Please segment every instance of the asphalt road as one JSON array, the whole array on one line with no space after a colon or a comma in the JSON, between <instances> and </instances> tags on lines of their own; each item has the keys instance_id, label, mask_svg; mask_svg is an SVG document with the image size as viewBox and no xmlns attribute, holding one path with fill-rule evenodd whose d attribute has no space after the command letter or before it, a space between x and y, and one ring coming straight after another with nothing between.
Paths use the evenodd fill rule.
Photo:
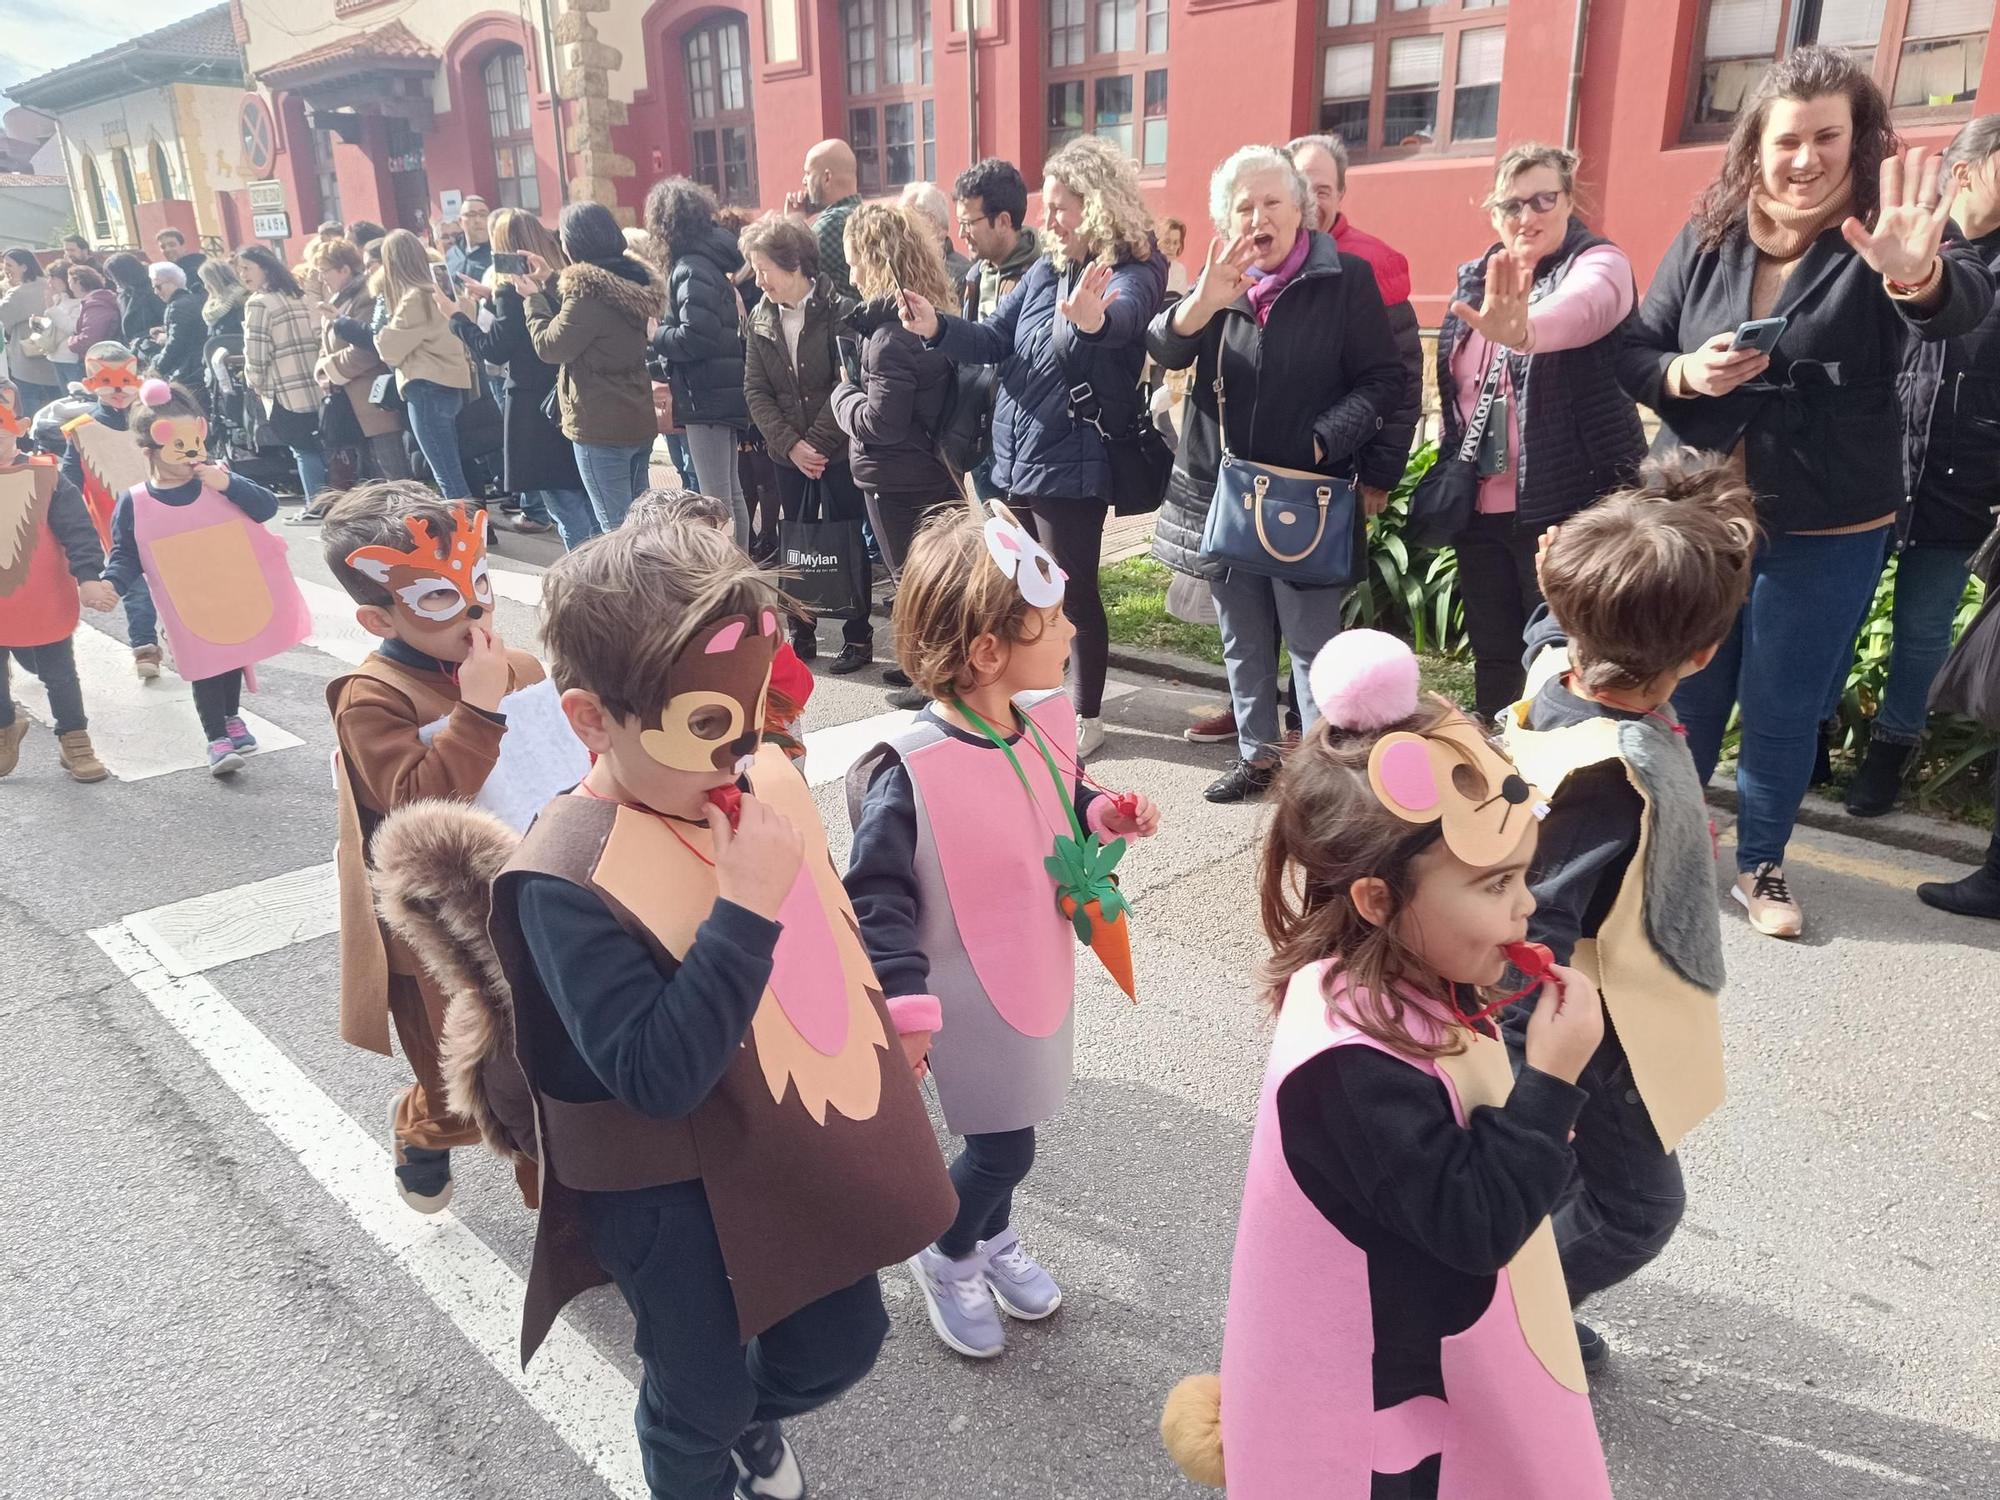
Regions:
<instances>
[{"instance_id":1,"label":"asphalt road","mask_svg":"<svg viewBox=\"0 0 2000 1500\"><path fill-rule=\"evenodd\" d=\"M310 871L331 856L325 684L341 661L309 646L268 664L249 708L302 743L261 753L233 784L185 767L84 788L62 777L44 727L0 790L0 1028L7 1037L0 1250L0 1495L28 1497L585 1497L632 1493L629 1318L614 1295L597 1293L573 1308L567 1356L524 1385L508 1355L532 1227L498 1164L463 1152L450 1222L418 1221L392 1199L381 1121L399 1064L342 1046L335 1033L336 946ZM1685 1146L1690 1212L1665 1256L1594 1309L1618 1352L1594 1400L1622 1498L2000 1496L2000 1289L1996 1289L1996 1096L1989 1029L2000 931L1931 913L1910 892L1952 866L1830 833L1801 833L1790 871L1812 925L1803 943L1778 946L1725 915L1732 1101ZM1150 791L1167 810L1165 831L1126 862L1143 1004L1133 1007L1083 964L1077 1082L1019 1199L1023 1235L1066 1286L1065 1308L1046 1325L1014 1328L1005 1358L973 1366L938 1345L902 1272L885 1277L895 1330L874 1377L791 1432L817 1496L1135 1499L1197 1496L1163 1457L1155 1432L1160 1398L1180 1376L1217 1362L1237 1196L1268 1033L1253 990L1257 808L1210 809L1198 795L1224 758L1177 735L1214 698L1132 678L1106 711L1113 733L1096 775ZM173 761L193 732L160 706L186 690L172 679L141 688L105 641L87 683L106 761L133 774ZM852 753L837 728L885 711L874 682L823 678L811 709L816 776ZM534 544L510 538L502 630L531 643ZM296 571L325 584L314 531L290 528ZM832 782L818 792L843 854L846 820Z\"/></svg>"}]
</instances>

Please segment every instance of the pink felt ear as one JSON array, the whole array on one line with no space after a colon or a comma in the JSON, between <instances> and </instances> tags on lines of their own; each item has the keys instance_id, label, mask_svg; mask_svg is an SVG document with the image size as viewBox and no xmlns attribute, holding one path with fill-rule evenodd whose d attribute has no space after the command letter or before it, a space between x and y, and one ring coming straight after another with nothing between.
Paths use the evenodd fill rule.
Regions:
<instances>
[{"instance_id":1,"label":"pink felt ear","mask_svg":"<svg viewBox=\"0 0 2000 1500\"><path fill-rule=\"evenodd\" d=\"M1384 747L1376 767L1380 787L1403 808L1412 812L1426 812L1438 804L1438 792L1427 747L1418 740L1402 740Z\"/></svg>"},{"instance_id":2,"label":"pink felt ear","mask_svg":"<svg viewBox=\"0 0 2000 1500\"><path fill-rule=\"evenodd\" d=\"M776 615L773 611L767 609L762 612L760 618L761 632L768 635L775 634L777 629Z\"/></svg>"},{"instance_id":3,"label":"pink felt ear","mask_svg":"<svg viewBox=\"0 0 2000 1500\"><path fill-rule=\"evenodd\" d=\"M746 629L745 621L737 620L722 628L709 642L704 649L704 654L721 654L733 650L741 639Z\"/></svg>"},{"instance_id":4,"label":"pink felt ear","mask_svg":"<svg viewBox=\"0 0 2000 1500\"><path fill-rule=\"evenodd\" d=\"M151 425L149 430L155 442L164 445L172 435L173 425L170 419L162 418L154 421Z\"/></svg>"},{"instance_id":5,"label":"pink felt ear","mask_svg":"<svg viewBox=\"0 0 2000 1500\"><path fill-rule=\"evenodd\" d=\"M196 426L198 435L205 439L209 429L205 418L196 418Z\"/></svg>"}]
</instances>

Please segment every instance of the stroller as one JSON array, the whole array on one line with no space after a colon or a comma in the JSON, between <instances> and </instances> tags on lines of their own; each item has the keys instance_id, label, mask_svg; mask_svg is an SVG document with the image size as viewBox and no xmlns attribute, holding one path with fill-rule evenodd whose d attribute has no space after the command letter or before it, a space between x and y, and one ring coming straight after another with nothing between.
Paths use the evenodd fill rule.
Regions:
<instances>
[{"instance_id":1,"label":"stroller","mask_svg":"<svg viewBox=\"0 0 2000 1500\"><path fill-rule=\"evenodd\" d=\"M210 456L226 463L232 470L278 493L302 493L295 460L288 446L277 442L265 429L259 406L243 382L242 336L211 336L203 348L204 392L211 419Z\"/></svg>"}]
</instances>

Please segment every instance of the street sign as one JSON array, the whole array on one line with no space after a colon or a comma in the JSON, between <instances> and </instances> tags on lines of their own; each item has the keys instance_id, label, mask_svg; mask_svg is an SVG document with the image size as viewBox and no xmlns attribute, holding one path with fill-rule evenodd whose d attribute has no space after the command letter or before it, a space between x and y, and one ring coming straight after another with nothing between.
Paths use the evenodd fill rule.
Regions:
<instances>
[{"instance_id":1,"label":"street sign","mask_svg":"<svg viewBox=\"0 0 2000 1500\"><path fill-rule=\"evenodd\" d=\"M283 182L274 179L249 182L247 191L251 210L255 214L265 214L284 213L288 207Z\"/></svg>"},{"instance_id":2,"label":"street sign","mask_svg":"<svg viewBox=\"0 0 2000 1500\"><path fill-rule=\"evenodd\" d=\"M242 162L249 173L264 173L273 169L277 152L277 131L270 109L261 96L255 93L246 93L240 102L237 123Z\"/></svg>"},{"instance_id":3,"label":"street sign","mask_svg":"<svg viewBox=\"0 0 2000 1500\"><path fill-rule=\"evenodd\" d=\"M289 218L285 212L253 213L253 236L260 239L286 239L290 237Z\"/></svg>"}]
</instances>

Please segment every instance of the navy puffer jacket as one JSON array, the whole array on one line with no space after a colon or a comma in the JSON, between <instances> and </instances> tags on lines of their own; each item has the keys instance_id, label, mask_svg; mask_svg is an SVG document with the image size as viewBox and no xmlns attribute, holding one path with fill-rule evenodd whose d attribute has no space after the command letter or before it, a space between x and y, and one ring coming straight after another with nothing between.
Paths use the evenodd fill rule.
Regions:
<instances>
[{"instance_id":1,"label":"navy puffer jacket","mask_svg":"<svg viewBox=\"0 0 2000 1500\"><path fill-rule=\"evenodd\" d=\"M651 349L667 363L676 417L684 424L707 424L745 429L751 425L744 389L746 350L738 292L731 279L744 263L734 237L721 225L713 225L704 239L674 254L667 276L668 301Z\"/></svg>"},{"instance_id":2,"label":"navy puffer jacket","mask_svg":"<svg viewBox=\"0 0 2000 1500\"><path fill-rule=\"evenodd\" d=\"M1095 334L1084 334L1056 310L1084 270L1080 264L1059 272L1051 260L1039 260L983 321L975 323L941 312L934 345L956 363L1000 366L992 433L994 484L1011 495L1111 499L1109 467L1098 432L1070 417L1068 391L1073 384L1088 380L1104 409L1104 424L1114 432L1128 428L1138 416L1143 398L1137 384L1145 361L1145 330L1166 296L1166 261L1156 248L1149 258L1120 261L1111 278L1105 325Z\"/></svg>"}]
</instances>

